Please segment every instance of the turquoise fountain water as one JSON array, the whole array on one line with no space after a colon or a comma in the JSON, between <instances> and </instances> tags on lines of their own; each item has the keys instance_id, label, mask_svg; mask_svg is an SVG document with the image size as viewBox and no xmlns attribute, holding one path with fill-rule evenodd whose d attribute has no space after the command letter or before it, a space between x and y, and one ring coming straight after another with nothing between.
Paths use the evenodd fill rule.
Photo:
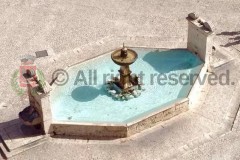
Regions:
<instances>
[{"instance_id":1,"label":"turquoise fountain water","mask_svg":"<svg viewBox=\"0 0 240 160\"><path fill-rule=\"evenodd\" d=\"M132 48L137 52L139 57L135 63L131 65L132 72L138 74L142 72L144 75L142 80L144 85L145 91L143 91L139 97L131 99L127 101L122 101L114 100L106 91L103 86L105 82L104 75L109 74L114 74L114 77L118 72L119 66L113 63L110 56L110 53L76 65L68 69L69 79L68 83L63 86L57 86L51 93L50 99L51 103L53 119L55 121L85 122L98 123L128 123L138 118L149 114L160 108L162 108L177 101L187 97L193 84L187 83L191 80L185 80L184 83L178 83L180 74L185 76L185 78L191 74L197 75L200 71L203 65L203 63L198 57L187 50L183 49L171 50L162 50L150 49ZM163 75L158 77L159 74L163 74L169 78L164 80ZM76 77L81 80L76 82ZM94 77L94 71L98 75ZM109 76L106 80L110 80Z\"/></svg>"}]
</instances>

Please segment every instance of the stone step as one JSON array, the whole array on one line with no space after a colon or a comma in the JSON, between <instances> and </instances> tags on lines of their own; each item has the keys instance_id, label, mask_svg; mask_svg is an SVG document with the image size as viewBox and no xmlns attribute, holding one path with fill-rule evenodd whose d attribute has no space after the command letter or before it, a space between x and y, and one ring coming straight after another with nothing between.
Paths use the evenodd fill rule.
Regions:
<instances>
[{"instance_id":1,"label":"stone step","mask_svg":"<svg viewBox=\"0 0 240 160\"><path fill-rule=\"evenodd\" d=\"M6 152L10 152L10 150L6 143L5 142L1 135L0 136L0 141L1 147L2 149L8 151Z\"/></svg>"},{"instance_id":2,"label":"stone step","mask_svg":"<svg viewBox=\"0 0 240 160\"><path fill-rule=\"evenodd\" d=\"M3 145L4 144L0 143L0 159L2 156L3 159L7 159L7 155L8 151L6 149Z\"/></svg>"},{"instance_id":3,"label":"stone step","mask_svg":"<svg viewBox=\"0 0 240 160\"><path fill-rule=\"evenodd\" d=\"M5 142L3 140L3 143L0 143L0 150L1 156L5 159L12 157L16 155L32 148L42 144L48 139L48 136L44 135L41 138L34 140L29 143L22 145L16 148L10 149L12 148L7 148L9 147L4 145Z\"/></svg>"},{"instance_id":4,"label":"stone step","mask_svg":"<svg viewBox=\"0 0 240 160\"><path fill-rule=\"evenodd\" d=\"M1 135L0 136L0 152L1 156L5 159L7 159L7 155L10 151L10 150L7 145L4 141Z\"/></svg>"}]
</instances>

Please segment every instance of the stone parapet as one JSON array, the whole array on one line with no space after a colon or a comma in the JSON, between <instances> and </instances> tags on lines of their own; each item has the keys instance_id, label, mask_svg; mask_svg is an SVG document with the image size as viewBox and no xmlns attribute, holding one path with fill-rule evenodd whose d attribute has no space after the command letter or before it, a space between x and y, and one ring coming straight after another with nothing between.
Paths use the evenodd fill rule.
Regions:
<instances>
[{"instance_id":1,"label":"stone parapet","mask_svg":"<svg viewBox=\"0 0 240 160\"><path fill-rule=\"evenodd\" d=\"M214 33L213 31L214 29L211 23L207 22L203 19L194 13L190 13L187 18L188 22L188 32L187 49L199 56L202 61L204 61L208 68L208 70L211 70L209 63L210 61L210 57L212 54L213 39Z\"/></svg>"}]
</instances>

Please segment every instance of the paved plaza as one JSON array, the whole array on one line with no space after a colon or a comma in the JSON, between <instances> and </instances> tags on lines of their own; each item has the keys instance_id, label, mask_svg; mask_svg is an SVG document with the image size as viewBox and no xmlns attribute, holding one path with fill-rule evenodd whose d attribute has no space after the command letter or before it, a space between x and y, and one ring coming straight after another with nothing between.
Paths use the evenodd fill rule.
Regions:
<instances>
[{"instance_id":1,"label":"paved plaza","mask_svg":"<svg viewBox=\"0 0 240 160\"><path fill-rule=\"evenodd\" d=\"M17 0L13 1L3 0L0 4L0 49L1 66L0 91L0 133L1 137L12 151L11 159L17 160L40 159L143 159L199 159L236 160L240 159L240 114L239 110L240 98L240 11L240 0L174 0L170 1L164 0L104 0L100 1L94 0L71 0L67 1L61 0ZM23 126L18 117L18 113L29 105L28 96L18 96L12 88L11 80L14 72L19 68L21 57L26 54L35 55L36 51L48 50L49 56L36 59L36 64L44 73L48 82L51 82L51 76L54 70L59 69L107 52L121 46L123 42L130 46L136 47L140 46L158 48L187 48L187 23L186 18L189 12L197 12L202 18L213 23L215 35L214 44L215 50L212 55L211 62L214 67L213 71L217 76L229 70L231 85L215 85L205 84L199 93L198 99L188 111L128 138L103 140L79 139L72 137L63 138L44 135L35 128Z\"/></svg>"}]
</instances>

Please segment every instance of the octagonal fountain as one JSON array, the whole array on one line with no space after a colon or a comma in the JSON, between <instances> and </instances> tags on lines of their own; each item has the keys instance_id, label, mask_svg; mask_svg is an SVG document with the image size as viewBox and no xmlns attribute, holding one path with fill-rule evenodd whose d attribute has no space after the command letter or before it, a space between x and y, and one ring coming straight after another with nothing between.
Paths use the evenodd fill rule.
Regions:
<instances>
[{"instance_id":1,"label":"octagonal fountain","mask_svg":"<svg viewBox=\"0 0 240 160\"><path fill-rule=\"evenodd\" d=\"M41 124L45 133L60 135L72 135L88 137L126 137L139 132L154 125L159 122L173 117L187 110L190 104L195 100L197 91L201 86L197 83L196 79L203 76L207 70L211 70L209 63L209 57L212 47L212 29L210 25L192 12L187 18L188 22L188 40L186 49L173 49L130 47L117 48L113 51L67 68L69 79L65 85L59 86L53 84L51 93L48 87L39 92L39 87L28 85L30 105L38 112ZM34 125L31 121L29 125Z\"/></svg>"},{"instance_id":2,"label":"octagonal fountain","mask_svg":"<svg viewBox=\"0 0 240 160\"><path fill-rule=\"evenodd\" d=\"M105 83L109 88L109 82L113 83L117 89L115 91L120 93L127 94L134 91L133 84L130 80L132 78L129 67L124 66L119 69L120 77L115 75L118 71L118 67L115 63L122 65L120 58L115 58L118 60L112 61L114 56L120 53L121 49L73 66L67 69L70 79L66 85L62 86L56 86L50 97L53 117L53 126L56 134L60 134L90 136L104 136L123 137L130 135L139 131L143 128L147 128L154 122L161 121L187 110L188 102L187 98L192 86L186 79L186 86L179 83L174 84L174 79L165 80L166 84L164 85L159 82L160 75L164 75L168 77L173 74L177 77L182 74L188 75L193 74L198 75L204 63L195 55L185 49L175 49L171 50L144 48L132 48L127 51L138 52L138 59L131 66L134 73L138 74L143 73L142 81L142 85L145 89L138 98L121 99L113 98L111 92L106 91ZM87 80L78 81L79 71ZM97 74L88 77L90 72ZM104 76L114 74L108 77L104 81ZM138 89L139 83L135 83ZM88 83L95 81L95 84ZM134 61L131 61L127 64L130 64Z\"/></svg>"}]
</instances>

